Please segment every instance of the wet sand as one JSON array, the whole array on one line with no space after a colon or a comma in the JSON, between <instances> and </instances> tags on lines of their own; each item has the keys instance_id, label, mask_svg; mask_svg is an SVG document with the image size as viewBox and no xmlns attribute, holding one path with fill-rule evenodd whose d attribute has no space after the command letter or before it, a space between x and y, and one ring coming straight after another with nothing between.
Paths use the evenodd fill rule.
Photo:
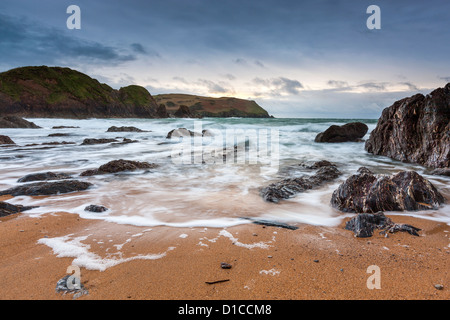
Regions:
<instances>
[{"instance_id":1,"label":"wet sand","mask_svg":"<svg viewBox=\"0 0 450 320\"><path fill-rule=\"evenodd\" d=\"M336 227L323 227L297 224L299 229L293 230L250 224L227 228L196 228L140 227L114 224L99 220L85 220L74 214L60 212L32 218L23 213L0 219L0 296L2 300L17 299L25 300L34 299L72 299L73 295L55 293L56 282L66 275L67 267L72 264L74 257L58 257L48 245L37 243L39 239L50 239L71 234L72 238L86 236L83 244L90 244L89 251L104 259L130 259L102 271L81 268L81 281L90 293L76 299L114 299L127 300L150 299L175 300L238 300L368 299L449 299L450 227L444 223L403 216L390 216L396 223L408 223L421 228L420 238L404 233L395 233L386 238L377 233L371 238L355 238L352 232L343 229L344 223ZM373 275L366 271L371 264L380 267L380 289L368 289L366 280ZM232 269L221 269L221 262L231 263ZM205 283L219 280L229 281L213 284ZM444 286L440 291L434 287L438 284ZM155 255L155 259L143 259L150 255Z\"/></svg>"}]
</instances>

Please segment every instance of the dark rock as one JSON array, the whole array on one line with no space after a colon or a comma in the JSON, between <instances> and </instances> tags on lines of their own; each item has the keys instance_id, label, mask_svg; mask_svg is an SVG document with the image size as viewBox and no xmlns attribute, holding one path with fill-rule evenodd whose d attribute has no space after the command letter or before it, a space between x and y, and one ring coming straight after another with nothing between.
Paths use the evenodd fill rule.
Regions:
<instances>
[{"instance_id":1,"label":"dark rock","mask_svg":"<svg viewBox=\"0 0 450 320\"><path fill-rule=\"evenodd\" d=\"M77 128L81 128L77 126L53 126L52 129L66 129Z\"/></svg>"},{"instance_id":2,"label":"dark rock","mask_svg":"<svg viewBox=\"0 0 450 320\"><path fill-rule=\"evenodd\" d=\"M107 132L148 132L132 126L127 127L125 126L119 127L113 126L109 128L108 128Z\"/></svg>"},{"instance_id":3,"label":"dark rock","mask_svg":"<svg viewBox=\"0 0 450 320\"><path fill-rule=\"evenodd\" d=\"M56 180L69 179L72 177L68 174L64 173L44 172L46 173L35 173L27 175L21 178L16 182L18 182L25 183L23 182L41 181Z\"/></svg>"},{"instance_id":4,"label":"dark rock","mask_svg":"<svg viewBox=\"0 0 450 320\"><path fill-rule=\"evenodd\" d=\"M0 217L3 217L8 216L12 214L20 213L31 209L36 208L36 207L27 206L17 205L10 204L6 202L1 202L0 200Z\"/></svg>"},{"instance_id":5,"label":"dark rock","mask_svg":"<svg viewBox=\"0 0 450 320\"><path fill-rule=\"evenodd\" d=\"M292 230L296 230L299 228L298 227L284 223L275 221L267 220L256 219L247 217L242 217L242 219L245 219L250 220L255 224L266 226L270 226L275 227L288 229Z\"/></svg>"},{"instance_id":6,"label":"dark rock","mask_svg":"<svg viewBox=\"0 0 450 320\"><path fill-rule=\"evenodd\" d=\"M382 233L386 235L389 233L393 233L399 231L407 232L415 236L419 236L418 231L422 230L407 224L396 224L389 218L385 216L383 212L376 213L361 213L347 222L345 228L346 229L354 232L356 237L371 237L376 229L382 230Z\"/></svg>"},{"instance_id":7,"label":"dark rock","mask_svg":"<svg viewBox=\"0 0 450 320\"><path fill-rule=\"evenodd\" d=\"M13 140L9 137L4 135L0 135L0 145L5 144L15 144Z\"/></svg>"},{"instance_id":8,"label":"dark rock","mask_svg":"<svg viewBox=\"0 0 450 320\"><path fill-rule=\"evenodd\" d=\"M277 203L282 199L287 199L292 197L299 193L304 192L310 189L316 188L324 184L324 183L332 181L338 177L342 173L334 166L326 166L320 168L315 174L309 177L305 176L301 177L284 179L278 182L271 184L260 191L260 194L266 202L267 201Z\"/></svg>"},{"instance_id":9,"label":"dark rock","mask_svg":"<svg viewBox=\"0 0 450 320\"><path fill-rule=\"evenodd\" d=\"M440 204L444 203L444 198L429 181L413 171L402 171L398 173L390 176L382 175L374 175L370 173L360 173L351 176L334 191L331 200L331 206L344 212L367 213L372 213L382 211L401 211L406 210L410 211L417 210L438 209Z\"/></svg>"},{"instance_id":10,"label":"dark rock","mask_svg":"<svg viewBox=\"0 0 450 320\"><path fill-rule=\"evenodd\" d=\"M169 116L169 115L166 108L165 104L159 104L159 105L156 112L156 116L159 118L168 118Z\"/></svg>"},{"instance_id":11,"label":"dark rock","mask_svg":"<svg viewBox=\"0 0 450 320\"><path fill-rule=\"evenodd\" d=\"M435 169L429 174L434 175L450 176L450 168L438 168L436 169Z\"/></svg>"},{"instance_id":12,"label":"dark rock","mask_svg":"<svg viewBox=\"0 0 450 320\"><path fill-rule=\"evenodd\" d=\"M49 134L48 137L61 137L70 136L70 134L68 133L52 133L54 134Z\"/></svg>"},{"instance_id":13,"label":"dark rock","mask_svg":"<svg viewBox=\"0 0 450 320\"><path fill-rule=\"evenodd\" d=\"M174 113L174 116L178 118L192 118L194 117L190 110L188 106L184 105L180 105L179 109Z\"/></svg>"},{"instance_id":14,"label":"dark rock","mask_svg":"<svg viewBox=\"0 0 450 320\"><path fill-rule=\"evenodd\" d=\"M61 145L76 144L75 142L71 142L63 141L62 142L54 141L55 142L50 142L39 144L28 144L24 146L26 147L33 146L44 145L48 145L52 146L57 145Z\"/></svg>"},{"instance_id":15,"label":"dark rock","mask_svg":"<svg viewBox=\"0 0 450 320\"><path fill-rule=\"evenodd\" d=\"M299 165L303 167L304 167L308 169L319 169L319 168L332 166L336 167L336 165L326 160L319 160L321 161L317 161L311 164L303 163Z\"/></svg>"},{"instance_id":16,"label":"dark rock","mask_svg":"<svg viewBox=\"0 0 450 320\"><path fill-rule=\"evenodd\" d=\"M33 123L26 120L22 118L15 116L6 116L0 118L0 128L29 128L34 129L41 128Z\"/></svg>"},{"instance_id":17,"label":"dark rock","mask_svg":"<svg viewBox=\"0 0 450 320\"><path fill-rule=\"evenodd\" d=\"M368 132L368 127L364 123L358 122L354 122L352 123L348 123L344 125L340 126L334 125L330 126L327 130L323 132L318 134L315 139L315 142L327 142L331 143L338 142L359 142L364 136Z\"/></svg>"},{"instance_id":18,"label":"dark rock","mask_svg":"<svg viewBox=\"0 0 450 320\"><path fill-rule=\"evenodd\" d=\"M360 167L357 171L358 173L363 174L372 174L374 173L367 168L365 167Z\"/></svg>"},{"instance_id":19,"label":"dark rock","mask_svg":"<svg viewBox=\"0 0 450 320\"><path fill-rule=\"evenodd\" d=\"M86 138L81 145L88 145L103 144L115 142L119 142L115 139L109 139L101 138L103 139Z\"/></svg>"},{"instance_id":20,"label":"dark rock","mask_svg":"<svg viewBox=\"0 0 450 320\"><path fill-rule=\"evenodd\" d=\"M152 169L157 167L157 165L152 163L134 161L119 159L121 160L114 160L107 163L99 167L98 169L88 170L80 174L80 176L88 176L104 174L115 173L126 171L132 171L140 169Z\"/></svg>"},{"instance_id":21,"label":"dark rock","mask_svg":"<svg viewBox=\"0 0 450 320\"><path fill-rule=\"evenodd\" d=\"M232 265L224 262L221 263L221 268L224 269L231 269L232 267Z\"/></svg>"},{"instance_id":22,"label":"dark rock","mask_svg":"<svg viewBox=\"0 0 450 320\"><path fill-rule=\"evenodd\" d=\"M25 195L29 196L48 195L53 195L85 190L89 188L92 184L87 182L83 182L74 180L63 180L65 181L47 182L40 182L28 184L23 185L11 188L6 190L0 191L0 195L7 195L18 196Z\"/></svg>"},{"instance_id":23,"label":"dark rock","mask_svg":"<svg viewBox=\"0 0 450 320\"><path fill-rule=\"evenodd\" d=\"M398 101L388 108L384 109L376 127L371 133L365 145L365 149L370 153L386 156L400 161L416 163L435 168L450 168L450 82L443 88L439 88L426 96L419 94Z\"/></svg>"},{"instance_id":24,"label":"dark rock","mask_svg":"<svg viewBox=\"0 0 450 320\"><path fill-rule=\"evenodd\" d=\"M86 211L98 213L104 212L108 210L109 209L103 206L97 205L89 205L83 210Z\"/></svg>"}]
</instances>

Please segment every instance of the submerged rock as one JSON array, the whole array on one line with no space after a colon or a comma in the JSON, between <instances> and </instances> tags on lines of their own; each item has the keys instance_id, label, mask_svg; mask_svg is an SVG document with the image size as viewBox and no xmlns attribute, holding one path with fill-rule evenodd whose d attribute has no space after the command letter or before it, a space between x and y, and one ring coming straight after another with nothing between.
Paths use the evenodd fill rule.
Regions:
<instances>
[{"instance_id":1,"label":"submerged rock","mask_svg":"<svg viewBox=\"0 0 450 320\"><path fill-rule=\"evenodd\" d=\"M361 213L347 222L345 226L345 229L353 231L356 237L371 237L376 229L383 230L380 232L386 236L389 233L394 233L398 231L407 232L415 236L419 236L418 231L422 230L407 224L398 224L394 223L391 219L385 216L383 212L379 212L375 213Z\"/></svg>"},{"instance_id":2,"label":"submerged rock","mask_svg":"<svg viewBox=\"0 0 450 320\"><path fill-rule=\"evenodd\" d=\"M41 128L33 123L26 120L22 118L15 116L6 116L0 118L0 128L29 128L34 129Z\"/></svg>"},{"instance_id":3,"label":"submerged rock","mask_svg":"<svg viewBox=\"0 0 450 320\"><path fill-rule=\"evenodd\" d=\"M81 145L88 145L103 144L115 142L119 142L115 139L103 139L105 138L100 139L90 138L86 138Z\"/></svg>"},{"instance_id":4,"label":"submerged rock","mask_svg":"<svg viewBox=\"0 0 450 320\"><path fill-rule=\"evenodd\" d=\"M29 196L48 195L53 195L85 190L92 186L91 183L74 180L63 180L65 181L47 182L40 182L27 184L11 188L6 190L0 191L0 195L7 195L18 196L25 195Z\"/></svg>"},{"instance_id":5,"label":"submerged rock","mask_svg":"<svg viewBox=\"0 0 450 320\"><path fill-rule=\"evenodd\" d=\"M330 126L327 130L323 132L318 134L315 139L315 142L326 142L330 143L343 142L357 142L361 140L367 132L368 128L366 124L359 122L353 122L340 126L334 125Z\"/></svg>"},{"instance_id":6,"label":"submerged rock","mask_svg":"<svg viewBox=\"0 0 450 320\"><path fill-rule=\"evenodd\" d=\"M450 168L450 82L443 88L439 88L427 95L418 94L398 101L388 108L384 109L375 129L371 133L365 145L365 149L370 153L386 156L400 161L416 163L435 168Z\"/></svg>"},{"instance_id":7,"label":"submerged rock","mask_svg":"<svg viewBox=\"0 0 450 320\"><path fill-rule=\"evenodd\" d=\"M63 173L46 172L44 173L35 173L27 175L17 180L19 181L16 182L21 182L21 183L25 182L40 181L57 180L68 179L72 178L69 174Z\"/></svg>"},{"instance_id":8,"label":"submerged rock","mask_svg":"<svg viewBox=\"0 0 450 320\"><path fill-rule=\"evenodd\" d=\"M331 206L344 212L367 213L372 213L382 211L401 211L405 210L412 211L417 210L438 209L440 204L444 203L444 198L433 185L429 181L413 171L402 171L393 175L376 175L366 172L359 173L351 176L332 193Z\"/></svg>"},{"instance_id":9,"label":"submerged rock","mask_svg":"<svg viewBox=\"0 0 450 320\"><path fill-rule=\"evenodd\" d=\"M273 183L266 187L260 190L260 194L266 202L267 201L277 203L281 200L290 198L299 193L304 192L310 189L316 188L327 182L333 181L342 173L333 165L330 166L322 166L313 176L305 176L294 178L283 179L283 180Z\"/></svg>"},{"instance_id":10,"label":"submerged rock","mask_svg":"<svg viewBox=\"0 0 450 320\"><path fill-rule=\"evenodd\" d=\"M12 214L20 213L37 207L35 207L30 206L14 205L6 202L0 201L0 217L3 217L8 216Z\"/></svg>"},{"instance_id":11,"label":"submerged rock","mask_svg":"<svg viewBox=\"0 0 450 320\"><path fill-rule=\"evenodd\" d=\"M87 170L80 174L80 176L88 176L104 174L115 173L126 171L132 171L140 169L152 169L157 167L157 165L152 163L135 161L125 160L122 159L118 160L114 160L107 163L101 166L97 169Z\"/></svg>"},{"instance_id":12,"label":"submerged rock","mask_svg":"<svg viewBox=\"0 0 450 320\"><path fill-rule=\"evenodd\" d=\"M9 145L7 144L12 144L12 145L16 143L9 137L4 135L0 135L0 145L6 144Z\"/></svg>"},{"instance_id":13,"label":"submerged rock","mask_svg":"<svg viewBox=\"0 0 450 320\"><path fill-rule=\"evenodd\" d=\"M429 174L434 175L450 176L450 168L438 168L436 169L435 169Z\"/></svg>"},{"instance_id":14,"label":"submerged rock","mask_svg":"<svg viewBox=\"0 0 450 320\"><path fill-rule=\"evenodd\" d=\"M148 132L132 126L127 126L129 127L124 126L120 127L113 126L109 128L108 128L107 132Z\"/></svg>"}]
</instances>

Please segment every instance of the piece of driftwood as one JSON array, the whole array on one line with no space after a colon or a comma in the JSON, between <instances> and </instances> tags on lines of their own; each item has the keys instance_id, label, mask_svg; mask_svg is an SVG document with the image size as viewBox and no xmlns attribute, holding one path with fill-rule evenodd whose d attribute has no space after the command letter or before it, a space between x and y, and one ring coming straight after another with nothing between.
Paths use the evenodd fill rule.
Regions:
<instances>
[{"instance_id":1,"label":"piece of driftwood","mask_svg":"<svg viewBox=\"0 0 450 320\"><path fill-rule=\"evenodd\" d=\"M224 280L209 281L205 281L206 284L214 284L218 283L227 282L231 280L229 279L222 279Z\"/></svg>"}]
</instances>

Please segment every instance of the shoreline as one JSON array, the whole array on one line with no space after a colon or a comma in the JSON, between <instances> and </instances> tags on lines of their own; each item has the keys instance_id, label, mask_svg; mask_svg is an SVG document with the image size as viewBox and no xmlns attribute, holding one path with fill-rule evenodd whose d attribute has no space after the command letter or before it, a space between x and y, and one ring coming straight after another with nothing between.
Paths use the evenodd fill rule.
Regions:
<instances>
[{"instance_id":1,"label":"shoreline","mask_svg":"<svg viewBox=\"0 0 450 320\"><path fill-rule=\"evenodd\" d=\"M56 282L66 275L67 269L78 256L77 264L89 264L89 257L94 261L121 262L102 271L89 270L81 266L80 281L90 293L77 298L83 300L309 300L331 300L412 299L435 300L449 299L450 226L445 223L405 216L391 216L398 223L409 223L422 229L419 237L400 232L385 238L376 232L372 238L355 238L352 232L344 229L345 222L336 227L327 227L299 224L297 230L249 224L226 228L202 228L140 227L116 224L98 220L85 220L74 214L60 212L34 217L19 214L0 219L0 262L0 293L3 300L26 300L30 299L49 300L72 299L74 294L55 293ZM368 289L367 282L370 275L366 269L373 264L380 268L381 289ZM82 243L82 247L52 248L37 241L41 239L52 239L67 236L66 244ZM231 264L231 269L221 269L222 261ZM63 253L67 257L58 257L54 250ZM205 283L220 280L229 280L214 284ZM87 250L80 256L80 248ZM439 291L434 285L443 285Z\"/></svg>"}]
</instances>

